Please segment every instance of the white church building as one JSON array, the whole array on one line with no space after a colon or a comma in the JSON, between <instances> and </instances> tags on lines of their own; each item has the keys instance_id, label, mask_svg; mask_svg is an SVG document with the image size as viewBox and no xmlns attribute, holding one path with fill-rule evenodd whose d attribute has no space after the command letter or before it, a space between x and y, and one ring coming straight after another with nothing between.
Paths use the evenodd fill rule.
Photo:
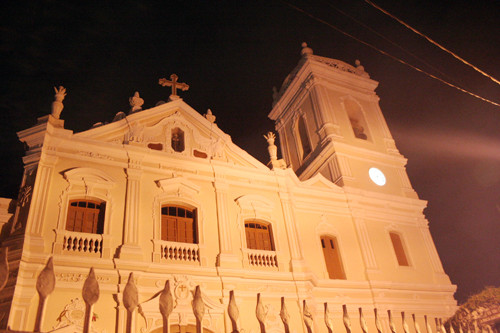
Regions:
<instances>
[{"instance_id":1,"label":"white church building","mask_svg":"<svg viewBox=\"0 0 500 333\"><path fill-rule=\"evenodd\" d=\"M41 332L82 332L85 308L81 290L92 266L100 289L99 299L92 308L91 332L107 333L136 332L164 332L157 294L169 280L173 298L173 311L169 318L170 332L194 332L196 321L192 305L195 287L199 285L205 309L202 324L204 333L236 332L228 313L229 294L232 290L239 313L237 324L239 332L261 332L262 326L256 317L257 293L265 311L264 332L286 332L281 316L282 299L289 315L290 332L331 332L325 323L325 302L334 332L344 332L343 304L355 333L379 330L418 333L418 328L436 330L434 319L450 317L456 309L455 290L443 268L423 213L427 201L419 199L408 178L405 167L407 160L399 153L380 108L375 89L379 83L370 78L358 61L355 67L341 61L316 55L303 43L301 59L276 93L269 117L274 120L283 159L278 159L274 133L266 134L270 162L266 166L239 147L217 125L215 115L196 111L177 95L176 89L188 89L173 76L161 82L173 86L170 101L142 111L139 94L131 98L131 113L118 115L113 122L78 133L66 128L60 116L65 89L57 89L52 114L39 118L35 125L17 134L27 147L20 193L11 217L6 212L7 199L0 202L2 231L1 250L8 255L0 265L8 267L4 287L0 292L0 330L33 331L39 310L37 278L51 256L56 287L46 300L40 325ZM142 311L135 310L128 322L122 293L132 271ZM359 325L361 307L363 314L367 326ZM390 324L387 309L395 316ZM401 311L408 316L402 322Z\"/></svg>"}]
</instances>

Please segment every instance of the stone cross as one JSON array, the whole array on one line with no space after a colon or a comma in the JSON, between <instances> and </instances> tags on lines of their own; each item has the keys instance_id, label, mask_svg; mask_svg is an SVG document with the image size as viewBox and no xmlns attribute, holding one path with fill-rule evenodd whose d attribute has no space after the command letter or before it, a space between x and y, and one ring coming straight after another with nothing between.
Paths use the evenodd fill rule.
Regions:
<instances>
[{"instance_id":1,"label":"stone cross","mask_svg":"<svg viewBox=\"0 0 500 333\"><path fill-rule=\"evenodd\" d=\"M170 100L175 100L180 98L177 94L177 89L181 89L182 91L186 91L189 89L189 85L185 83L179 83L178 81L178 77L175 73L170 76L171 81L170 81L165 78L163 78L159 79L159 84L164 87L167 86L167 87L171 87L172 93L169 97Z\"/></svg>"}]
</instances>

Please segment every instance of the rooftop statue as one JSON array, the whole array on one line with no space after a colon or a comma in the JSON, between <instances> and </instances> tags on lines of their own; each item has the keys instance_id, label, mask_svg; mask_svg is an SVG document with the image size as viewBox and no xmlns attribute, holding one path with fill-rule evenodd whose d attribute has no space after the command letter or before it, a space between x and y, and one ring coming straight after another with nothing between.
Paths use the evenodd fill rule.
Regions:
<instances>
[{"instance_id":1,"label":"rooftop statue","mask_svg":"<svg viewBox=\"0 0 500 333\"><path fill-rule=\"evenodd\" d=\"M207 109L207 113L204 116L206 119L212 123L214 123L216 119L216 116L212 113L211 109Z\"/></svg>"},{"instance_id":2,"label":"rooftop statue","mask_svg":"<svg viewBox=\"0 0 500 333\"><path fill-rule=\"evenodd\" d=\"M144 100L139 96L139 92L136 91L133 96L129 98L129 103L131 108L130 110L130 114L142 110L142 105L144 104Z\"/></svg>"},{"instance_id":3,"label":"rooftop statue","mask_svg":"<svg viewBox=\"0 0 500 333\"><path fill-rule=\"evenodd\" d=\"M55 96L55 99L52 104L52 108L51 113L56 119L59 119L64 106L62 102L64 99L66 95L66 90L63 86L59 86L59 89L55 87L54 86L55 93L54 98Z\"/></svg>"}]
</instances>

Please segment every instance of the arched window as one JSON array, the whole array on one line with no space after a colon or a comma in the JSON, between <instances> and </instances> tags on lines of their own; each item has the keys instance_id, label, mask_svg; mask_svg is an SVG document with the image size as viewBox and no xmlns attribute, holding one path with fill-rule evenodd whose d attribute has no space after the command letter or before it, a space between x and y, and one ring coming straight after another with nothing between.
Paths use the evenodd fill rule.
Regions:
<instances>
[{"instance_id":1,"label":"arched window","mask_svg":"<svg viewBox=\"0 0 500 333\"><path fill-rule=\"evenodd\" d=\"M249 249L264 250L273 251L274 247L272 233L270 224L263 223L255 221L245 221L245 230L247 246Z\"/></svg>"},{"instance_id":2,"label":"arched window","mask_svg":"<svg viewBox=\"0 0 500 333\"><path fill-rule=\"evenodd\" d=\"M69 202L66 224L66 230L71 231L87 233L101 234L103 233L104 225L105 203L100 201L92 200L84 200L76 199Z\"/></svg>"},{"instance_id":3,"label":"arched window","mask_svg":"<svg viewBox=\"0 0 500 333\"><path fill-rule=\"evenodd\" d=\"M402 266L409 266L409 262L406 254L402 240L400 235L394 232L390 232L390 236L391 240L397 259L399 265Z\"/></svg>"},{"instance_id":4,"label":"arched window","mask_svg":"<svg viewBox=\"0 0 500 333\"><path fill-rule=\"evenodd\" d=\"M298 139L299 139L302 150L302 158L305 158L312 150L306 125L304 120L302 116L298 118L297 122L296 129L298 133Z\"/></svg>"},{"instance_id":5,"label":"arched window","mask_svg":"<svg viewBox=\"0 0 500 333\"><path fill-rule=\"evenodd\" d=\"M185 207L173 205L161 207L161 239L167 241L190 243L198 243L197 234L196 214L196 210Z\"/></svg>"},{"instance_id":6,"label":"arched window","mask_svg":"<svg viewBox=\"0 0 500 333\"><path fill-rule=\"evenodd\" d=\"M171 146L174 151L179 152L183 152L185 148L184 137L184 131L177 127L173 129L172 128L171 141Z\"/></svg>"},{"instance_id":7,"label":"arched window","mask_svg":"<svg viewBox=\"0 0 500 333\"><path fill-rule=\"evenodd\" d=\"M346 277L342 263L338 246L337 241L335 237L327 236L321 236L320 238L327 270L329 274L330 279L346 279Z\"/></svg>"},{"instance_id":8,"label":"arched window","mask_svg":"<svg viewBox=\"0 0 500 333\"><path fill-rule=\"evenodd\" d=\"M349 119L354 133L354 136L359 139L365 140L369 139L366 121L360 106L354 101L350 99L346 99L344 102L344 106L348 114Z\"/></svg>"}]
</instances>

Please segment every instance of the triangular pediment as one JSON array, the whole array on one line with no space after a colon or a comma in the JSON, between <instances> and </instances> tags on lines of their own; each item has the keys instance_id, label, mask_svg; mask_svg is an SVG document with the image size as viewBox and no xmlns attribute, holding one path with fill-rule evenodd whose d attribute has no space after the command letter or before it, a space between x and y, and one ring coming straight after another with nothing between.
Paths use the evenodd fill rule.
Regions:
<instances>
[{"instance_id":1,"label":"triangular pediment","mask_svg":"<svg viewBox=\"0 0 500 333\"><path fill-rule=\"evenodd\" d=\"M267 169L266 166L233 143L230 136L219 129L215 122L209 120L211 116L205 117L192 108L181 99L178 99L152 108L121 117L111 123L95 127L74 135L77 137L120 145L127 144L166 154L191 157L207 160L218 160L233 165L237 165L262 169Z\"/></svg>"}]
</instances>

